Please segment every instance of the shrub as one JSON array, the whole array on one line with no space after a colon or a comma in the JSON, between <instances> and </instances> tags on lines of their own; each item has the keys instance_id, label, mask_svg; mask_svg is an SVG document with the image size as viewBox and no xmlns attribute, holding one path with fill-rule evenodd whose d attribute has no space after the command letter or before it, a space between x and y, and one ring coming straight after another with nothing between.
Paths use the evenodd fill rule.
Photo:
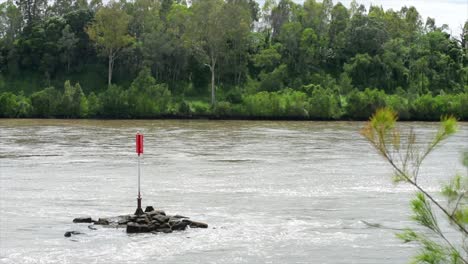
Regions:
<instances>
[{"instance_id":1,"label":"shrub","mask_svg":"<svg viewBox=\"0 0 468 264\"><path fill-rule=\"evenodd\" d=\"M329 89L325 89L320 86L315 86L314 90L311 92L311 96L308 102L308 111L310 118L315 119L329 120L330 119L337 119L341 117L342 111L340 105L339 97L335 94Z\"/></svg>"},{"instance_id":2,"label":"shrub","mask_svg":"<svg viewBox=\"0 0 468 264\"><path fill-rule=\"evenodd\" d=\"M0 117L15 117L17 116L18 104L16 95L10 92L5 92L0 94Z\"/></svg>"},{"instance_id":3,"label":"shrub","mask_svg":"<svg viewBox=\"0 0 468 264\"><path fill-rule=\"evenodd\" d=\"M171 100L171 93L166 84L156 84L156 80L151 75L149 69L143 69L132 83L128 93L129 109L130 115L133 117L151 117L160 116L168 112L168 106Z\"/></svg>"},{"instance_id":4,"label":"shrub","mask_svg":"<svg viewBox=\"0 0 468 264\"><path fill-rule=\"evenodd\" d=\"M375 89L371 89L367 88L362 92L354 90L349 94L347 102L346 112L348 117L359 120L364 120L371 116L376 110L385 106L385 100L386 94L382 91Z\"/></svg>"},{"instance_id":5,"label":"shrub","mask_svg":"<svg viewBox=\"0 0 468 264\"><path fill-rule=\"evenodd\" d=\"M190 108L190 112L197 115L206 115L210 114L211 110L211 104L201 101L193 101L189 103Z\"/></svg>"},{"instance_id":6,"label":"shrub","mask_svg":"<svg viewBox=\"0 0 468 264\"><path fill-rule=\"evenodd\" d=\"M101 104L101 116L106 117L129 118L129 111L128 92L124 90L120 87L116 85L112 85L103 92L99 94L99 100Z\"/></svg>"},{"instance_id":7,"label":"shrub","mask_svg":"<svg viewBox=\"0 0 468 264\"><path fill-rule=\"evenodd\" d=\"M33 108L33 115L37 117L52 117L56 116L58 111L58 107L61 102L62 98L62 94L57 90L53 87L49 87L42 90L31 95L31 104Z\"/></svg>"},{"instance_id":8,"label":"shrub","mask_svg":"<svg viewBox=\"0 0 468 264\"><path fill-rule=\"evenodd\" d=\"M232 115L231 108L231 103L224 101L222 101L217 103L214 109L214 113L219 117L228 117Z\"/></svg>"}]
</instances>

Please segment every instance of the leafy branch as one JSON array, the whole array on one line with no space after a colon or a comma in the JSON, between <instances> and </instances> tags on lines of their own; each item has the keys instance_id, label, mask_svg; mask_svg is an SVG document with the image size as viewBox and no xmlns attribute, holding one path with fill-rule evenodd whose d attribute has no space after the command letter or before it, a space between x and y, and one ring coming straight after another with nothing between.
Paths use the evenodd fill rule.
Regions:
<instances>
[{"instance_id":1,"label":"leafy branch","mask_svg":"<svg viewBox=\"0 0 468 264\"><path fill-rule=\"evenodd\" d=\"M402 132L396 127L397 114L391 110L385 108L377 111L361 131L361 135L365 137L385 160L391 165L394 171L394 182L407 182L417 189L416 197L411 201L411 207L414 214L412 219L420 225L430 230L445 246L441 245L424 235L409 229L397 236L405 242L418 242L424 250L414 259L418 263L437 263L450 261L452 263L468 263L466 240L468 236L467 226L468 222L468 211L466 190L468 186L468 177L458 175L444 188L442 194L448 199L448 207L444 206L423 188L418 182L419 171L424 160L445 140L456 132L457 128L456 118L443 116L440 128L430 143L422 149L416 140L416 133L411 129L402 140ZM435 206L448 220L450 224L456 228L462 241L460 246L449 240L440 227L431 206ZM463 256L459 250L464 250Z\"/></svg>"}]
</instances>

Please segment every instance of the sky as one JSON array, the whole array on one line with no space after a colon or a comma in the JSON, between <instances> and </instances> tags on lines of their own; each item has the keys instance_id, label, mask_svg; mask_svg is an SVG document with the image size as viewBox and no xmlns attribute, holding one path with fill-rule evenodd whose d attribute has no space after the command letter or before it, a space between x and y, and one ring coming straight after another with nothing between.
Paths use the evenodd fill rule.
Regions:
<instances>
[{"instance_id":1,"label":"sky","mask_svg":"<svg viewBox=\"0 0 468 264\"><path fill-rule=\"evenodd\" d=\"M462 27L464 23L468 18L468 0L357 0L357 3L365 5L368 11L370 4L374 5L381 6L386 10L389 9L400 10L402 6L415 6L422 18L423 22L425 22L427 17L435 18L437 27L447 23L451 31L452 36L459 38L462 31ZM340 2L347 7L349 7L352 0L342 0L340 1L334 0L334 4ZM292 0L297 3L303 3L305 0ZM261 6L265 0L257 0Z\"/></svg>"}]
</instances>

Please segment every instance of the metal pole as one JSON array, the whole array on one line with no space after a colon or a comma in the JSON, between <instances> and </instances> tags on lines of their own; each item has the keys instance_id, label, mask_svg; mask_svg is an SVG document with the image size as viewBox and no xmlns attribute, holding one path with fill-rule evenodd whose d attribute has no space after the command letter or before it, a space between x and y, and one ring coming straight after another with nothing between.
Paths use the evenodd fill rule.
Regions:
<instances>
[{"instance_id":1,"label":"metal pole","mask_svg":"<svg viewBox=\"0 0 468 264\"><path fill-rule=\"evenodd\" d=\"M138 155L138 198L140 198L140 155Z\"/></svg>"},{"instance_id":2,"label":"metal pole","mask_svg":"<svg viewBox=\"0 0 468 264\"><path fill-rule=\"evenodd\" d=\"M137 210L140 209L141 209L141 201L140 184L140 173L141 175L140 170L140 153L138 156L138 196L137 203L138 201L137 206L138 204Z\"/></svg>"}]
</instances>

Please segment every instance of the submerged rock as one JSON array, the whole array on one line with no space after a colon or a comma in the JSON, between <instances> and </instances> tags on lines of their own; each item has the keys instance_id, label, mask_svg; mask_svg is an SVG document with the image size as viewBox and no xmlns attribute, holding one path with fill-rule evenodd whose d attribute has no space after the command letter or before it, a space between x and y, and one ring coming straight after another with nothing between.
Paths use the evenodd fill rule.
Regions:
<instances>
[{"instance_id":1,"label":"submerged rock","mask_svg":"<svg viewBox=\"0 0 468 264\"><path fill-rule=\"evenodd\" d=\"M72 222L77 223L92 223L93 221L91 217L79 217L72 220L74 221Z\"/></svg>"},{"instance_id":2,"label":"submerged rock","mask_svg":"<svg viewBox=\"0 0 468 264\"><path fill-rule=\"evenodd\" d=\"M180 221L174 222L176 221L172 222L172 226L170 221L169 225L170 224L171 225L171 229L174 230L181 231L186 229L189 224L188 222Z\"/></svg>"},{"instance_id":3,"label":"submerged rock","mask_svg":"<svg viewBox=\"0 0 468 264\"><path fill-rule=\"evenodd\" d=\"M185 219L181 221L188 223L188 225L192 228L208 228L208 225L205 223L192 221L192 220Z\"/></svg>"},{"instance_id":4,"label":"submerged rock","mask_svg":"<svg viewBox=\"0 0 468 264\"><path fill-rule=\"evenodd\" d=\"M118 220L117 224L120 225L126 225L129 221L130 223L130 219L122 219Z\"/></svg>"},{"instance_id":5,"label":"submerged rock","mask_svg":"<svg viewBox=\"0 0 468 264\"><path fill-rule=\"evenodd\" d=\"M110 223L108 219L104 218L99 218L98 221L97 221L93 224L98 225L109 225Z\"/></svg>"},{"instance_id":6,"label":"submerged rock","mask_svg":"<svg viewBox=\"0 0 468 264\"><path fill-rule=\"evenodd\" d=\"M186 219L190 218L185 216L179 215L173 215L175 216L171 216L171 218L184 219L185 218Z\"/></svg>"},{"instance_id":7,"label":"submerged rock","mask_svg":"<svg viewBox=\"0 0 468 264\"><path fill-rule=\"evenodd\" d=\"M66 232L65 232L64 236L67 237L71 237L73 235L78 235L83 233L76 231L68 231Z\"/></svg>"}]
</instances>

